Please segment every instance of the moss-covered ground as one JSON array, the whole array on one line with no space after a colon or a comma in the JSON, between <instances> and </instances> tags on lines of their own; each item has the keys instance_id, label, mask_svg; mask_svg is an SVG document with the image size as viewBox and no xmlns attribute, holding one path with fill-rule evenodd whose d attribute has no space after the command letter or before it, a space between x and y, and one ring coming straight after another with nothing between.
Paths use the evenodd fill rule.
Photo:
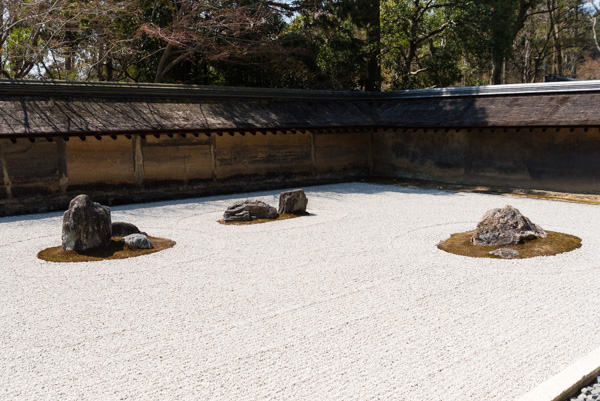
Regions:
<instances>
[{"instance_id":1,"label":"moss-covered ground","mask_svg":"<svg viewBox=\"0 0 600 401\"><path fill-rule=\"evenodd\" d=\"M580 238L572 235L550 231L546 231L548 235L545 239L539 238L519 244L514 245L496 246L478 246L474 245L469 241L475 231L470 231L462 233L452 234L450 238L438 244L438 248L447 252L463 256L483 258L502 258L488 253L501 248L508 248L518 251L520 255L514 259L522 259L540 256L549 256L571 251L580 247L582 242Z\"/></svg>"},{"instance_id":2,"label":"moss-covered ground","mask_svg":"<svg viewBox=\"0 0 600 401\"><path fill-rule=\"evenodd\" d=\"M132 248L120 241L122 237L113 237L109 246L104 248L98 248L81 251L64 251L61 246L48 248L41 251L37 255L39 259L52 262L87 262L104 260L109 259L123 259L150 254L173 247L176 243L172 240L148 236L155 248L149 249L138 249Z\"/></svg>"},{"instance_id":3,"label":"moss-covered ground","mask_svg":"<svg viewBox=\"0 0 600 401\"><path fill-rule=\"evenodd\" d=\"M226 222L222 219L217 221L220 223L226 225L245 225L260 224L269 222L285 220L310 215L309 213L305 213L301 214L280 214L278 218L274 219L256 219L249 221L240 221Z\"/></svg>"}]
</instances>

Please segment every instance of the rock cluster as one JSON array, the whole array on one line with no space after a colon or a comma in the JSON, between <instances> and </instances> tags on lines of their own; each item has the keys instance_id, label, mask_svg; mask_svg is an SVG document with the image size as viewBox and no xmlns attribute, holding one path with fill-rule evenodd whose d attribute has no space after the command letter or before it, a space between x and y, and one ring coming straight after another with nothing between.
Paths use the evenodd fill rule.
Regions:
<instances>
[{"instance_id":1,"label":"rock cluster","mask_svg":"<svg viewBox=\"0 0 600 401\"><path fill-rule=\"evenodd\" d=\"M537 238L546 238L547 234L542 228L533 223L526 217L521 214L519 210L509 205L503 208L493 209L486 212L482 219L478 224L476 230L471 239L472 244L479 246L501 246L518 244L530 240Z\"/></svg>"},{"instance_id":2,"label":"rock cluster","mask_svg":"<svg viewBox=\"0 0 600 401\"><path fill-rule=\"evenodd\" d=\"M82 251L95 248L109 247L112 235L124 237L122 241L135 248L146 249L154 248L146 234L141 232L134 224L123 222L111 222L111 215L109 207L92 201L87 195L83 194L72 199L63 217L62 236L62 246L64 250Z\"/></svg>"},{"instance_id":3,"label":"rock cluster","mask_svg":"<svg viewBox=\"0 0 600 401\"><path fill-rule=\"evenodd\" d=\"M244 221L250 221L256 219L276 219L279 215L275 208L259 200L244 200L246 201L238 202L231 206L225 211L223 216L225 222Z\"/></svg>"},{"instance_id":4,"label":"rock cluster","mask_svg":"<svg viewBox=\"0 0 600 401\"><path fill-rule=\"evenodd\" d=\"M247 200L238 202L227 208L223 216L224 222L249 221L257 219L277 219L280 214L294 214L298 215L305 214L308 200L302 188L297 190L287 191L280 193L279 200L279 208L278 210L264 202L257 200Z\"/></svg>"},{"instance_id":5,"label":"rock cluster","mask_svg":"<svg viewBox=\"0 0 600 401\"><path fill-rule=\"evenodd\" d=\"M64 213L62 229L62 246L64 250L68 250L83 251L88 249L109 246L111 238L111 217L109 208L91 200L87 195L79 195L71 200L68 210Z\"/></svg>"},{"instance_id":6,"label":"rock cluster","mask_svg":"<svg viewBox=\"0 0 600 401\"><path fill-rule=\"evenodd\" d=\"M278 214L302 214L306 213L306 209L308 201L307 197L302 189L298 189L296 190L288 191L280 193L279 198L279 205Z\"/></svg>"}]
</instances>

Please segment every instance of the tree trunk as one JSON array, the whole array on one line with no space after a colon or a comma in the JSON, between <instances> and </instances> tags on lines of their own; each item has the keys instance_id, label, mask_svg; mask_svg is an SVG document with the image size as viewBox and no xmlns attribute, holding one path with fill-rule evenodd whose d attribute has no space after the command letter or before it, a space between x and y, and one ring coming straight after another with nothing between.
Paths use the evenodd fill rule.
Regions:
<instances>
[{"instance_id":1,"label":"tree trunk","mask_svg":"<svg viewBox=\"0 0 600 401\"><path fill-rule=\"evenodd\" d=\"M493 85L497 85L502 83L502 74L504 59L503 57L498 57L498 55L494 55L493 57L492 64L492 71L490 83Z\"/></svg>"},{"instance_id":2,"label":"tree trunk","mask_svg":"<svg viewBox=\"0 0 600 401\"><path fill-rule=\"evenodd\" d=\"M106 80L108 81L112 81L114 76L114 72L113 59L109 57L106 63Z\"/></svg>"},{"instance_id":3,"label":"tree trunk","mask_svg":"<svg viewBox=\"0 0 600 401\"><path fill-rule=\"evenodd\" d=\"M158 64L154 82L157 83L162 83L165 77L166 73L165 69L168 59L170 56L173 48L172 44L168 43L164 51Z\"/></svg>"},{"instance_id":4,"label":"tree trunk","mask_svg":"<svg viewBox=\"0 0 600 401\"><path fill-rule=\"evenodd\" d=\"M381 37L380 22L380 5L379 1L371 0L368 4L369 21L366 27L366 38L368 53L366 67L366 72L365 89L368 91L381 91L381 77L380 54L381 49L380 42Z\"/></svg>"},{"instance_id":5,"label":"tree trunk","mask_svg":"<svg viewBox=\"0 0 600 401\"><path fill-rule=\"evenodd\" d=\"M560 40L560 28L556 17L555 2L554 0L547 0L548 15L553 44L553 73L560 76L564 75L563 72L563 61L562 50Z\"/></svg>"}]
</instances>

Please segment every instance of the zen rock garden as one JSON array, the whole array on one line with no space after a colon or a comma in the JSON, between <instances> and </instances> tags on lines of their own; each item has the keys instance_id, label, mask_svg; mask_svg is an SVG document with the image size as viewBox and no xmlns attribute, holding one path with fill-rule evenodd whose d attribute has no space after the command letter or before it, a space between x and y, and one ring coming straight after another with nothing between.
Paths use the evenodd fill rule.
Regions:
<instances>
[{"instance_id":1,"label":"zen rock garden","mask_svg":"<svg viewBox=\"0 0 600 401\"><path fill-rule=\"evenodd\" d=\"M480 257L494 257L507 259L554 255L560 253L571 251L581 246L581 240L577 237L563 233L547 232L539 226L533 223L518 210L507 204L504 208L492 209L486 212L474 231L470 231L465 233L453 234L449 239L438 244L438 248L448 252L465 256Z\"/></svg>"},{"instance_id":2,"label":"zen rock garden","mask_svg":"<svg viewBox=\"0 0 600 401\"><path fill-rule=\"evenodd\" d=\"M52 261L83 261L130 257L153 252L174 246L175 242L166 239L150 237L133 224L126 222L112 222L110 208L93 201L86 195L79 195L71 200L68 210L64 213L62 228L62 246L41 251L38 255L41 259ZM553 255L573 250L581 247L581 239L572 235L547 231L532 222L514 207L508 205L503 208L491 209L485 213L475 230L451 235L449 239L438 244L438 248L447 252L463 256L511 259ZM307 215L306 209L308 201L303 189L280 192L278 209L260 200L248 200L237 202L227 208L220 223L227 224L253 224Z\"/></svg>"},{"instance_id":3,"label":"zen rock garden","mask_svg":"<svg viewBox=\"0 0 600 401\"><path fill-rule=\"evenodd\" d=\"M62 246L44 250L37 255L42 259L52 261L85 261L112 258L125 258L153 252L173 246L175 242L159 238L154 239L160 241L160 246L156 248L149 236L145 233L140 231L135 225L127 222L112 222L109 207L92 201L87 195L83 194L77 196L71 200L68 210L64 213L62 227Z\"/></svg>"},{"instance_id":4,"label":"zen rock garden","mask_svg":"<svg viewBox=\"0 0 600 401\"><path fill-rule=\"evenodd\" d=\"M306 209L308 201L303 189L283 192L279 195L279 206L278 210L264 202L257 200L248 200L237 202L228 208L224 213L222 222L226 223L241 222L263 222L277 219L283 215L287 215L291 217L306 215Z\"/></svg>"}]
</instances>

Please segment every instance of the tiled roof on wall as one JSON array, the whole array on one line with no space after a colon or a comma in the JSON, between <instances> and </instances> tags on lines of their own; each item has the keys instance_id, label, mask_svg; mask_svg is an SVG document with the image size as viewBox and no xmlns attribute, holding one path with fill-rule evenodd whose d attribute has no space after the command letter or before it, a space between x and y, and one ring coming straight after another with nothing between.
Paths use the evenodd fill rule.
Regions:
<instances>
[{"instance_id":1,"label":"tiled roof on wall","mask_svg":"<svg viewBox=\"0 0 600 401\"><path fill-rule=\"evenodd\" d=\"M585 81L461 88L448 88L376 93L359 92L211 87L153 84L88 83L0 80L0 138L141 134L217 132L230 131L321 130L347 128L401 128L562 127L599 127L600 81Z\"/></svg>"}]
</instances>

